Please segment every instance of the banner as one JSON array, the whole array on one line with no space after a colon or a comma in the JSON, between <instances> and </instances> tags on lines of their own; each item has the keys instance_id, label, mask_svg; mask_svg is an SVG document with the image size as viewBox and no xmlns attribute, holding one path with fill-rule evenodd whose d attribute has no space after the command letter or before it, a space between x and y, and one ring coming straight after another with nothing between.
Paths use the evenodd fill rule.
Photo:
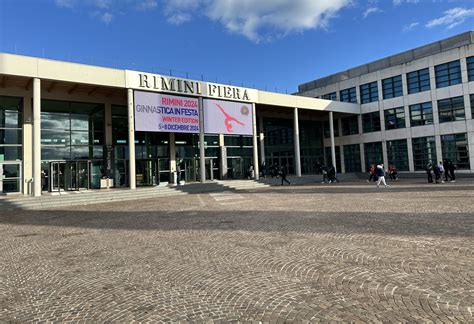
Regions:
<instances>
[{"instance_id":1,"label":"banner","mask_svg":"<svg viewBox=\"0 0 474 324\"><path fill-rule=\"evenodd\" d=\"M175 96L164 94L159 94L150 92L134 91L135 131L142 131L184 133L199 133L199 107L198 99L185 97Z\"/></svg>"},{"instance_id":2,"label":"banner","mask_svg":"<svg viewBox=\"0 0 474 324\"><path fill-rule=\"evenodd\" d=\"M225 101L209 99L203 100L204 124L204 131L206 134L247 135L253 135L253 126L252 122L253 120L252 105L246 103Z\"/></svg>"}]
</instances>

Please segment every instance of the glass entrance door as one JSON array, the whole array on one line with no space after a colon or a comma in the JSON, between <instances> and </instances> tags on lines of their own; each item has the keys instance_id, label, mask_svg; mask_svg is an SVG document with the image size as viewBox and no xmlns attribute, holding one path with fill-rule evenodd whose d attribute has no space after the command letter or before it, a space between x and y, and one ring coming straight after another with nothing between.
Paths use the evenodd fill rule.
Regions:
<instances>
[{"instance_id":1,"label":"glass entrance door","mask_svg":"<svg viewBox=\"0 0 474 324\"><path fill-rule=\"evenodd\" d=\"M228 158L227 161L227 177L230 179L243 179L244 175L243 168L243 159L239 157L234 157L236 158Z\"/></svg>"},{"instance_id":2,"label":"glass entrance door","mask_svg":"<svg viewBox=\"0 0 474 324\"><path fill-rule=\"evenodd\" d=\"M48 180L49 178L49 191L53 192L67 191L75 191L85 189L86 190L90 188L90 175L91 161L56 161L54 162L50 162Z\"/></svg>"},{"instance_id":3,"label":"glass entrance door","mask_svg":"<svg viewBox=\"0 0 474 324\"><path fill-rule=\"evenodd\" d=\"M0 163L0 194L9 193L17 193L21 192L21 163Z\"/></svg>"},{"instance_id":4,"label":"glass entrance door","mask_svg":"<svg viewBox=\"0 0 474 324\"><path fill-rule=\"evenodd\" d=\"M151 159L144 160L136 160L136 182L137 186L154 186L159 184L158 173L159 175L158 165L158 161Z\"/></svg>"}]
</instances>

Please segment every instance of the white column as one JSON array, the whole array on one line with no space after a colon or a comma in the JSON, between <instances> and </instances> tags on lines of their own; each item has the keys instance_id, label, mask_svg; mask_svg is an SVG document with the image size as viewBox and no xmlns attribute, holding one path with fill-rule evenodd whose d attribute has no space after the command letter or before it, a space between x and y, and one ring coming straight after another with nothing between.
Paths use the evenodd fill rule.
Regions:
<instances>
[{"instance_id":1,"label":"white column","mask_svg":"<svg viewBox=\"0 0 474 324\"><path fill-rule=\"evenodd\" d=\"M33 166L34 192L34 196L41 196L42 187L41 166L41 82L39 78L34 78L33 83Z\"/></svg>"},{"instance_id":2,"label":"white column","mask_svg":"<svg viewBox=\"0 0 474 324\"><path fill-rule=\"evenodd\" d=\"M23 97L23 164L23 170L22 174L23 178L23 185L22 187L24 195L34 195L34 183L30 182L33 177L33 119L32 102L32 98L31 93Z\"/></svg>"},{"instance_id":3,"label":"white column","mask_svg":"<svg viewBox=\"0 0 474 324\"><path fill-rule=\"evenodd\" d=\"M203 104L203 100L201 96L199 99L199 125L200 129L199 138L200 162L200 179L201 183L205 183L206 176L205 163L205 159L204 128L204 119Z\"/></svg>"},{"instance_id":4,"label":"white column","mask_svg":"<svg viewBox=\"0 0 474 324\"><path fill-rule=\"evenodd\" d=\"M294 139L295 159L295 169L296 175L297 177L301 177L301 161L300 152L299 131L299 125L298 108L294 107Z\"/></svg>"},{"instance_id":5,"label":"white column","mask_svg":"<svg viewBox=\"0 0 474 324\"><path fill-rule=\"evenodd\" d=\"M336 168L336 160L335 147L334 130L334 126L333 113L331 110L329 113L329 121L330 133L331 153L331 158L332 164L337 173L338 170Z\"/></svg>"},{"instance_id":6,"label":"white column","mask_svg":"<svg viewBox=\"0 0 474 324\"><path fill-rule=\"evenodd\" d=\"M260 131L259 135L260 153L260 161L262 165L265 161L265 149L264 138L265 140L264 129L263 116L260 116L259 121L259 127Z\"/></svg>"},{"instance_id":7,"label":"white column","mask_svg":"<svg viewBox=\"0 0 474 324\"><path fill-rule=\"evenodd\" d=\"M177 166L179 162L176 158L175 133L169 133L169 148L170 168L170 179L169 183L171 183L176 184L176 180L178 180L174 177L175 173L177 170Z\"/></svg>"},{"instance_id":8,"label":"white column","mask_svg":"<svg viewBox=\"0 0 474 324\"><path fill-rule=\"evenodd\" d=\"M133 90L128 88L128 132L129 132L128 136L129 146L129 185L130 189L136 189L136 170L135 163L136 159L135 150L135 136L134 131L135 133L134 122L134 103Z\"/></svg>"},{"instance_id":9,"label":"white column","mask_svg":"<svg viewBox=\"0 0 474 324\"><path fill-rule=\"evenodd\" d=\"M252 103L252 111L253 119L252 117L253 123L253 155L254 175L254 179L257 180L259 179L259 166L258 149L257 130L256 107L255 103Z\"/></svg>"}]
</instances>

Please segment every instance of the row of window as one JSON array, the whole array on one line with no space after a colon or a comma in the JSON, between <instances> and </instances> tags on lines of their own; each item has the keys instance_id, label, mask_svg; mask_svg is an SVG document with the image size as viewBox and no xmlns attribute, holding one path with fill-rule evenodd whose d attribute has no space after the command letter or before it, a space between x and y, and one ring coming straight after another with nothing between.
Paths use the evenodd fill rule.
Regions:
<instances>
[{"instance_id":1,"label":"row of window","mask_svg":"<svg viewBox=\"0 0 474 324\"><path fill-rule=\"evenodd\" d=\"M440 123L463 120L465 119L464 97L461 96L438 100L438 114ZM411 127L433 124L433 111L431 102L409 105L410 123ZM385 130L399 129L406 127L405 107L398 107L384 110ZM381 120L379 111L362 114L362 133L381 131ZM359 129L357 116L351 116L349 117L341 118L342 136L354 135L359 133ZM326 121L325 126L325 138L329 137L328 123ZM474 107L474 95L470 95L471 107ZM335 136L339 135L337 131L338 129L336 124L335 129ZM474 120L474 110L472 110L472 117Z\"/></svg>"},{"instance_id":2,"label":"row of window","mask_svg":"<svg viewBox=\"0 0 474 324\"><path fill-rule=\"evenodd\" d=\"M462 83L460 59L455 61L449 62L435 66L435 76L436 88L441 88ZM430 75L428 67L416 71L410 72L406 74L407 88L408 94L412 94L430 90ZM383 99L388 99L403 96L402 75L399 75L384 79L381 81L382 89ZM360 94L360 102L363 104L373 102L379 100L378 87L378 81L368 83L359 86ZM357 96L355 86L350 88L339 91L339 100L343 102L357 103ZM474 56L466 58L468 81L474 81ZM337 100L337 95L335 91L321 96L322 99Z\"/></svg>"},{"instance_id":3,"label":"row of window","mask_svg":"<svg viewBox=\"0 0 474 324\"><path fill-rule=\"evenodd\" d=\"M447 160L451 161L456 165L458 169L470 169L467 133L441 135L441 147L443 160ZM437 154L435 140L435 136L412 138L412 151L415 171L425 170L428 163L434 164L437 163ZM408 144L406 139L386 141L387 156L389 165L394 165L399 171L409 171ZM360 148L359 144L343 145L345 172L361 172L361 163ZM382 142L364 143L365 167L367 171L372 164L377 164L382 163L383 157Z\"/></svg>"}]
</instances>

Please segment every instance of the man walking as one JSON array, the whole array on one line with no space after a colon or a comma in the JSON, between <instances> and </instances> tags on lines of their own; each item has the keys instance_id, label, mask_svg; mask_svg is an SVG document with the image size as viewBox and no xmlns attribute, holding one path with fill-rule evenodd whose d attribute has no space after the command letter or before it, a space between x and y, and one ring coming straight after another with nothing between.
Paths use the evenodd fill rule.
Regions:
<instances>
[{"instance_id":1,"label":"man walking","mask_svg":"<svg viewBox=\"0 0 474 324\"><path fill-rule=\"evenodd\" d=\"M286 166L282 166L280 173L281 175L281 186L283 186L284 182L284 181L288 183L288 185L291 185L290 181L288 181L286 177L287 177L287 168Z\"/></svg>"},{"instance_id":2,"label":"man walking","mask_svg":"<svg viewBox=\"0 0 474 324\"><path fill-rule=\"evenodd\" d=\"M385 175L383 163L379 164L381 165L377 165L375 172L375 174L377 177L377 188L379 188L381 182L382 183L383 183L386 189L387 188L390 186L386 183L385 179Z\"/></svg>"}]
</instances>

